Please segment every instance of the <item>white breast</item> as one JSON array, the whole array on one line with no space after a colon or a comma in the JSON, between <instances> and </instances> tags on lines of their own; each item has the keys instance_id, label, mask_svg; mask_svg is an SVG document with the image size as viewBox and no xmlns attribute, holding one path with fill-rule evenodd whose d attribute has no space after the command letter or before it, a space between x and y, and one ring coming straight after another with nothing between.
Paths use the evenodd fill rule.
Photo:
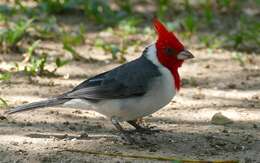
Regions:
<instances>
[{"instance_id":1,"label":"white breast","mask_svg":"<svg viewBox=\"0 0 260 163\"><path fill-rule=\"evenodd\" d=\"M158 61L156 55L156 50L154 44L149 46L147 52L146 57L159 67L159 71L160 71L162 75L153 80L150 86L151 86L148 92L142 96L134 97L125 99L103 100L97 103L91 103L91 106L88 101L84 100L74 99L64 104L67 106L71 106L75 105L80 108L86 108L94 110L108 117L116 117L122 121L133 120L140 117L146 116L155 112L163 107L169 103L174 96L176 92L175 93L174 81L173 77L170 71L161 65Z\"/></svg>"}]
</instances>

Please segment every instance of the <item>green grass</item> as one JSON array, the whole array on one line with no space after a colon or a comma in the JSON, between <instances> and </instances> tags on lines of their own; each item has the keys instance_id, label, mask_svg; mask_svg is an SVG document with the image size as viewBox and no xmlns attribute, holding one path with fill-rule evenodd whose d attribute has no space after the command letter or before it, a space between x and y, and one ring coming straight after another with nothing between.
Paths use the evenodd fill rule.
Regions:
<instances>
[{"instance_id":1,"label":"green grass","mask_svg":"<svg viewBox=\"0 0 260 163\"><path fill-rule=\"evenodd\" d=\"M0 81L10 81L11 77L11 73L7 72L2 72L4 73L0 73Z\"/></svg>"},{"instance_id":2,"label":"green grass","mask_svg":"<svg viewBox=\"0 0 260 163\"><path fill-rule=\"evenodd\" d=\"M84 37L85 31L86 33L85 26L82 24L80 24L78 30L77 28L76 32L71 31L67 32L63 31L60 35L60 38L63 43L63 44L67 44L73 46L80 45L84 44L85 40L85 35Z\"/></svg>"},{"instance_id":3,"label":"green grass","mask_svg":"<svg viewBox=\"0 0 260 163\"><path fill-rule=\"evenodd\" d=\"M31 57L30 61L24 68L24 72L29 76L43 75L45 71L45 67L47 59L47 54L42 54L41 56L37 58L33 56L34 57Z\"/></svg>"},{"instance_id":4,"label":"green grass","mask_svg":"<svg viewBox=\"0 0 260 163\"><path fill-rule=\"evenodd\" d=\"M7 101L0 97L0 108L4 108L8 107L8 105Z\"/></svg>"},{"instance_id":5,"label":"green grass","mask_svg":"<svg viewBox=\"0 0 260 163\"><path fill-rule=\"evenodd\" d=\"M57 21L56 17L52 15L52 16L45 17L41 18L37 18L37 23L33 24L34 29L36 34L38 38L45 40L46 39L54 39L58 38L61 32L61 29L57 23Z\"/></svg>"},{"instance_id":6,"label":"green grass","mask_svg":"<svg viewBox=\"0 0 260 163\"><path fill-rule=\"evenodd\" d=\"M83 60L82 56L70 45L66 43L63 43L63 49L67 51L71 54L73 59L76 61L78 61Z\"/></svg>"},{"instance_id":7,"label":"green grass","mask_svg":"<svg viewBox=\"0 0 260 163\"><path fill-rule=\"evenodd\" d=\"M12 22L8 24L9 26L9 27L5 29L0 31L0 42L2 47L12 48L18 45L17 44L17 43L22 40L26 33L28 28L30 27L33 21L33 19L28 19L30 20L20 20L16 23L12 23Z\"/></svg>"},{"instance_id":8,"label":"green grass","mask_svg":"<svg viewBox=\"0 0 260 163\"><path fill-rule=\"evenodd\" d=\"M246 60L244 55L243 54L238 52L234 52L233 54L232 52L232 58L237 61L240 65L240 66L244 67L245 65L245 60Z\"/></svg>"},{"instance_id":9,"label":"green grass","mask_svg":"<svg viewBox=\"0 0 260 163\"><path fill-rule=\"evenodd\" d=\"M40 76L53 74L60 68L64 66L70 62L68 60L64 60L58 57L55 60L55 64L56 66L54 70L52 71L46 70L47 60L49 56L48 54L44 52L42 53L37 53L36 50L40 45L41 42L38 40L28 47L27 52L25 57L24 62L26 62L26 66L25 64L24 69L25 74L29 76L29 77L38 75ZM17 69L18 71L19 69L19 64L16 65Z\"/></svg>"},{"instance_id":10,"label":"green grass","mask_svg":"<svg viewBox=\"0 0 260 163\"><path fill-rule=\"evenodd\" d=\"M94 45L95 47L103 49L106 53L110 53L112 56L112 60L115 60L121 62L119 63L124 63L126 60L124 56L126 53L126 49L127 51L128 46L126 42L124 42L124 40L126 39L122 38L123 42L122 40L121 44L118 45L113 43L106 42L101 39L98 39L96 40Z\"/></svg>"}]
</instances>

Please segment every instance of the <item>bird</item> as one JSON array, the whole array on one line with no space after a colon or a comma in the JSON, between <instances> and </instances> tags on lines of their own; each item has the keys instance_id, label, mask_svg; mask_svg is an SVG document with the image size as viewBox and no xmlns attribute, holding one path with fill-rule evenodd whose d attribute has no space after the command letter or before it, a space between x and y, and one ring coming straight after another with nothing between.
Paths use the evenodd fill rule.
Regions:
<instances>
[{"instance_id":1,"label":"bird","mask_svg":"<svg viewBox=\"0 0 260 163\"><path fill-rule=\"evenodd\" d=\"M5 113L10 114L36 109L50 107L60 105L67 107L93 110L105 116L110 119L112 123L118 130L122 132L126 139L131 140L126 131L120 123L123 122L127 122L137 129L144 129L141 125L137 123L138 119L149 115L159 110L168 104L179 90L181 85L181 81L178 70L182 65L185 60L194 58L194 55L186 49L173 32L169 31L163 23L159 19L155 18L152 21L157 37L157 41L149 45L144 49L141 56L136 59L110 70L89 78L84 81L69 91L46 100L25 104L10 109Z\"/></svg>"}]
</instances>

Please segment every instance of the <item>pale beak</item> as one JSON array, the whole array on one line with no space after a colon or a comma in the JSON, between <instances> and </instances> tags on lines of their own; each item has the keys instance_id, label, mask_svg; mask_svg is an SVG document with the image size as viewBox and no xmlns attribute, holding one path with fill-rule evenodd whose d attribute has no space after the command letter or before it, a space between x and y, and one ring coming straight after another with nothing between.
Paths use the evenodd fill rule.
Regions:
<instances>
[{"instance_id":1,"label":"pale beak","mask_svg":"<svg viewBox=\"0 0 260 163\"><path fill-rule=\"evenodd\" d=\"M178 54L177 55L177 59L181 60L185 60L189 59L194 58L194 55L190 52L188 50L184 50L182 51Z\"/></svg>"}]
</instances>

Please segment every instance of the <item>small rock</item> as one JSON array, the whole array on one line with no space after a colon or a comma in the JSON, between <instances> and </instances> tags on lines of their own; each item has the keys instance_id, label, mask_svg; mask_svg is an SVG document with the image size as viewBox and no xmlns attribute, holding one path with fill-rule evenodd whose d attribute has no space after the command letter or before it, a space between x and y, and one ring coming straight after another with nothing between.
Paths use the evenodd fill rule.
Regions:
<instances>
[{"instance_id":1,"label":"small rock","mask_svg":"<svg viewBox=\"0 0 260 163\"><path fill-rule=\"evenodd\" d=\"M82 111L80 110L76 110L71 113L79 114L82 114Z\"/></svg>"},{"instance_id":2,"label":"small rock","mask_svg":"<svg viewBox=\"0 0 260 163\"><path fill-rule=\"evenodd\" d=\"M10 144L15 145L13 146L18 146L18 142L11 142Z\"/></svg>"},{"instance_id":3,"label":"small rock","mask_svg":"<svg viewBox=\"0 0 260 163\"><path fill-rule=\"evenodd\" d=\"M233 83L231 83L227 85L228 88L233 89L237 88L237 85Z\"/></svg>"},{"instance_id":4,"label":"small rock","mask_svg":"<svg viewBox=\"0 0 260 163\"><path fill-rule=\"evenodd\" d=\"M260 95L255 94L254 96L253 94L252 98L251 96L252 100L259 100L260 99Z\"/></svg>"},{"instance_id":5,"label":"small rock","mask_svg":"<svg viewBox=\"0 0 260 163\"><path fill-rule=\"evenodd\" d=\"M217 146L225 146L226 144L227 143L223 141L219 141L215 143Z\"/></svg>"},{"instance_id":6,"label":"small rock","mask_svg":"<svg viewBox=\"0 0 260 163\"><path fill-rule=\"evenodd\" d=\"M53 82L52 80L48 82L48 86L54 86L55 85L54 80Z\"/></svg>"},{"instance_id":7,"label":"small rock","mask_svg":"<svg viewBox=\"0 0 260 163\"><path fill-rule=\"evenodd\" d=\"M96 128L100 128L98 129L103 128L103 125L102 124L98 124L97 123Z\"/></svg>"},{"instance_id":8,"label":"small rock","mask_svg":"<svg viewBox=\"0 0 260 163\"><path fill-rule=\"evenodd\" d=\"M228 133L228 130L225 129L221 132L225 133Z\"/></svg>"},{"instance_id":9,"label":"small rock","mask_svg":"<svg viewBox=\"0 0 260 163\"><path fill-rule=\"evenodd\" d=\"M217 125L224 125L233 123L233 121L227 117L225 116L220 112L219 112L215 114L214 115L211 120L211 123Z\"/></svg>"},{"instance_id":10,"label":"small rock","mask_svg":"<svg viewBox=\"0 0 260 163\"><path fill-rule=\"evenodd\" d=\"M68 125L71 124L67 121L63 122L64 125Z\"/></svg>"},{"instance_id":11,"label":"small rock","mask_svg":"<svg viewBox=\"0 0 260 163\"><path fill-rule=\"evenodd\" d=\"M88 138L88 134L84 132L80 134L79 138L82 139Z\"/></svg>"},{"instance_id":12,"label":"small rock","mask_svg":"<svg viewBox=\"0 0 260 163\"><path fill-rule=\"evenodd\" d=\"M201 99L205 99L205 94L199 93L195 94L192 96L192 98L197 100Z\"/></svg>"},{"instance_id":13,"label":"small rock","mask_svg":"<svg viewBox=\"0 0 260 163\"><path fill-rule=\"evenodd\" d=\"M208 64L204 67L208 69L210 68L210 65Z\"/></svg>"},{"instance_id":14,"label":"small rock","mask_svg":"<svg viewBox=\"0 0 260 163\"><path fill-rule=\"evenodd\" d=\"M259 127L255 124L253 124L253 128L256 129Z\"/></svg>"},{"instance_id":15,"label":"small rock","mask_svg":"<svg viewBox=\"0 0 260 163\"><path fill-rule=\"evenodd\" d=\"M60 113L57 111L52 110L48 113L51 114L58 115Z\"/></svg>"},{"instance_id":16,"label":"small rock","mask_svg":"<svg viewBox=\"0 0 260 163\"><path fill-rule=\"evenodd\" d=\"M155 148L151 148L150 147L149 152L156 152L158 150Z\"/></svg>"},{"instance_id":17,"label":"small rock","mask_svg":"<svg viewBox=\"0 0 260 163\"><path fill-rule=\"evenodd\" d=\"M25 126L32 126L32 123L31 122L27 122L26 121Z\"/></svg>"},{"instance_id":18,"label":"small rock","mask_svg":"<svg viewBox=\"0 0 260 163\"><path fill-rule=\"evenodd\" d=\"M4 116L0 115L0 120L5 120L8 119Z\"/></svg>"},{"instance_id":19,"label":"small rock","mask_svg":"<svg viewBox=\"0 0 260 163\"><path fill-rule=\"evenodd\" d=\"M32 142L29 142L25 140L21 143L24 144L32 144Z\"/></svg>"},{"instance_id":20,"label":"small rock","mask_svg":"<svg viewBox=\"0 0 260 163\"><path fill-rule=\"evenodd\" d=\"M65 135L62 135L58 138L62 139L65 139L69 137L68 134L63 134Z\"/></svg>"}]
</instances>

